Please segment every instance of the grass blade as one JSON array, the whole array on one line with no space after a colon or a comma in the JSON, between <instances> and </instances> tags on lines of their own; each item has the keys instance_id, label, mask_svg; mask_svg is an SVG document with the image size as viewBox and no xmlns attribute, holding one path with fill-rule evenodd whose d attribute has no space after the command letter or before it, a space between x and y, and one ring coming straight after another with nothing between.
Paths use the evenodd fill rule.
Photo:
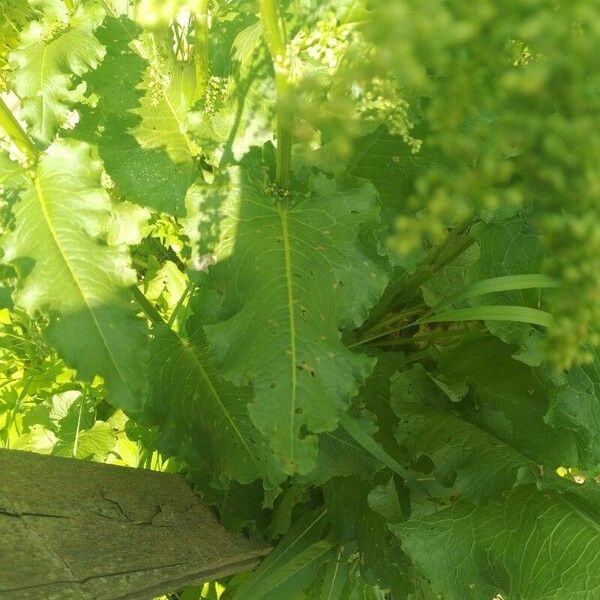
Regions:
<instances>
[{"instance_id":1,"label":"grass blade","mask_svg":"<svg viewBox=\"0 0 600 600\"><path fill-rule=\"evenodd\" d=\"M516 290L543 288L554 288L558 286L557 282L548 276L541 274L523 274L521 275L511 275L487 279L475 282L467 286L462 290L444 299L430 310L426 316L439 312L440 309L449 306L458 301L492 293Z\"/></svg>"},{"instance_id":2,"label":"grass blade","mask_svg":"<svg viewBox=\"0 0 600 600\"><path fill-rule=\"evenodd\" d=\"M545 327L549 327L552 317L550 313L537 309L527 307L503 305L494 305L492 306L479 306L450 310L420 319L417 323L430 323L456 321L507 321L528 323L538 325Z\"/></svg>"}]
</instances>

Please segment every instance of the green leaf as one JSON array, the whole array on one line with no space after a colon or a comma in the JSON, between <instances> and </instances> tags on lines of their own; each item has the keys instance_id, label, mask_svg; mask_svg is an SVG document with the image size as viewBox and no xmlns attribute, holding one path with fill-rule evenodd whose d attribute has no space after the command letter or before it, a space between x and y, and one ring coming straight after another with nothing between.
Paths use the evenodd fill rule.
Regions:
<instances>
[{"instance_id":1,"label":"green leaf","mask_svg":"<svg viewBox=\"0 0 600 600\"><path fill-rule=\"evenodd\" d=\"M463 500L454 506L423 518L392 526L419 572L430 581L434 590L441 594L445 600L488 600L495 598L530 600L575 600L594 597L600 584L600 540L599 515L583 507L568 495L550 491L538 492L533 485L511 491L504 499L480 507Z\"/></svg>"},{"instance_id":2,"label":"green leaf","mask_svg":"<svg viewBox=\"0 0 600 600\"><path fill-rule=\"evenodd\" d=\"M374 481L361 481L354 477L334 478L322 488L332 528L330 536L341 548L345 556L351 557L357 554L361 580L366 583L390 590L393 597L403 598L412 587L411 578L413 571L397 540L388 527L388 521L379 510L385 503L387 508L400 503L394 480L385 488L388 496L384 502L372 501L383 486L374 485ZM385 481L381 476L376 481Z\"/></svg>"},{"instance_id":3,"label":"green leaf","mask_svg":"<svg viewBox=\"0 0 600 600\"><path fill-rule=\"evenodd\" d=\"M545 417L546 422L556 428L562 428L571 431L578 448L578 467L585 469L594 469L600 461L600 362L597 352L592 351L593 361L589 364L574 367L566 373L557 381L550 381L548 393L550 401L549 410Z\"/></svg>"},{"instance_id":4,"label":"green leaf","mask_svg":"<svg viewBox=\"0 0 600 600\"><path fill-rule=\"evenodd\" d=\"M323 543L323 533L327 525L326 512L325 508L318 508L305 514L295 522L290 530L277 545L275 549L271 552L242 584L233 593L231 600L245 600L251 598L260 598L273 589L273 585L284 583L289 576L294 574L295 569L304 565L311 565L330 550L331 546L328 541Z\"/></svg>"},{"instance_id":5,"label":"green leaf","mask_svg":"<svg viewBox=\"0 0 600 600\"><path fill-rule=\"evenodd\" d=\"M435 466L435 474L441 482L458 490L477 502L495 497L517 484L536 481L537 468L535 461L524 454L506 432L502 440L484 429L479 423L469 421L468 416L456 409L456 403L449 401L420 365L415 365L412 369L399 373L392 381L392 406L400 421L397 427L397 441L406 447L415 461L426 455Z\"/></svg>"},{"instance_id":6,"label":"green leaf","mask_svg":"<svg viewBox=\"0 0 600 600\"><path fill-rule=\"evenodd\" d=\"M146 337L144 323L135 316L127 288L135 283L135 275L129 265L129 255L124 247L109 247L102 241L111 213L111 204L107 193L100 185L101 164L86 144L72 141L57 141L41 156L34 177L13 209L16 226L4 241L5 260L15 266L20 276L20 286L14 296L15 303L33 316L40 310L53 317L46 331L49 341L57 348L68 364L75 368L81 378L89 380L98 374L105 379L113 404L131 411L140 408L145 388Z\"/></svg>"},{"instance_id":7,"label":"green leaf","mask_svg":"<svg viewBox=\"0 0 600 600\"><path fill-rule=\"evenodd\" d=\"M81 6L69 22L58 23L50 14L38 21L33 21L21 33L19 47L10 54L10 61L13 72L12 80L15 91L22 100L21 117L31 126L33 135L42 142L50 143L59 127L65 123L73 106L82 99L85 85L77 84L77 80L99 64L105 53L104 46L94 37L94 31L103 18L103 12L94 7Z\"/></svg>"},{"instance_id":8,"label":"green leaf","mask_svg":"<svg viewBox=\"0 0 600 600\"><path fill-rule=\"evenodd\" d=\"M304 549L263 579L260 586L255 586L252 592L246 591L243 596L238 597L253 600L276 597L287 598L292 598L294 594L301 591L310 585L316 578L321 567L332 555L333 544L325 540L321 540Z\"/></svg>"},{"instance_id":9,"label":"green leaf","mask_svg":"<svg viewBox=\"0 0 600 600\"><path fill-rule=\"evenodd\" d=\"M464 289L457 293L447 297L431 309L430 313L434 314L439 313L440 309L451 305L459 301L497 292L538 288L553 288L558 286L557 282L548 276L540 274L524 274L522 275L511 275L482 280L471 283Z\"/></svg>"},{"instance_id":10,"label":"green leaf","mask_svg":"<svg viewBox=\"0 0 600 600\"><path fill-rule=\"evenodd\" d=\"M160 107L151 107L152 97L140 89L148 68L148 62L140 56L133 46L141 31L132 21L123 16L118 19L109 16L96 33L98 40L106 46L106 55L99 67L85 78L89 97L97 99L94 106L80 105L80 122L71 134L77 138L97 145L107 171L116 184L119 191L132 201L142 206L177 215L184 214L184 199L187 190L193 182L196 170L190 154L175 153L176 160L172 159L160 140L165 134L163 125L170 128L176 126L168 119L169 109L164 98L160 103ZM178 131L172 133L176 139L181 139L183 134ZM133 135L137 131L139 142Z\"/></svg>"},{"instance_id":11,"label":"green leaf","mask_svg":"<svg viewBox=\"0 0 600 600\"><path fill-rule=\"evenodd\" d=\"M478 241L469 250L436 274L422 286L425 301L431 308L451 297L454 303L476 305L519 305L540 309L544 293L544 289L507 289L488 292L483 296L459 299L453 298L457 289L468 289L482 281L516 276L525 277L539 273L543 267L543 257L540 235L532 231L524 218L518 218L504 223L491 225L479 223L471 228L471 235ZM488 330L505 342L517 345L514 357L531 366L539 366L542 362L541 342L545 333L526 322L489 320L484 323Z\"/></svg>"},{"instance_id":12,"label":"green leaf","mask_svg":"<svg viewBox=\"0 0 600 600\"><path fill-rule=\"evenodd\" d=\"M16 162L10 159L8 155L4 152L0 152L0 188L7 190L17 190L25 187L28 179L24 168Z\"/></svg>"},{"instance_id":13,"label":"green leaf","mask_svg":"<svg viewBox=\"0 0 600 600\"><path fill-rule=\"evenodd\" d=\"M439 322L462 321L480 320L489 321L511 321L534 324L546 327L550 326L552 317L549 313L540 310L527 307L513 306L479 306L445 311L425 318L419 319L418 323L434 323Z\"/></svg>"},{"instance_id":14,"label":"green leaf","mask_svg":"<svg viewBox=\"0 0 600 600\"><path fill-rule=\"evenodd\" d=\"M169 83L158 83L152 79L158 77L153 66L148 68L139 87L145 93L140 97L139 106L130 111L140 116L139 123L130 131L143 150L164 149L173 163L190 163L201 152L188 133L187 113L191 107L191 100L186 93L185 89L187 72L186 67L175 64L169 64L167 68Z\"/></svg>"},{"instance_id":15,"label":"green leaf","mask_svg":"<svg viewBox=\"0 0 600 600\"><path fill-rule=\"evenodd\" d=\"M426 488L411 474L382 448L369 434L362 429L354 419L347 414L341 417L341 426L355 441L384 465L388 468L402 477L407 483L415 489L427 494Z\"/></svg>"},{"instance_id":16,"label":"green leaf","mask_svg":"<svg viewBox=\"0 0 600 600\"><path fill-rule=\"evenodd\" d=\"M215 484L219 486L226 485L232 479L244 484L262 477L265 487L276 487L283 479L283 474L265 439L250 421L247 408L250 397L248 389L238 388L221 378L208 360L207 346L201 327L194 327L190 341L183 340L164 324L154 324L154 340L151 344L150 379L151 394L145 410L160 427L160 441L163 452L185 459L193 468L202 462L207 462Z\"/></svg>"},{"instance_id":17,"label":"green leaf","mask_svg":"<svg viewBox=\"0 0 600 600\"><path fill-rule=\"evenodd\" d=\"M592 448L583 446L579 431L571 431L572 423L548 422L548 412L551 408L551 400L556 384L544 370L531 368L511 356L512 348L491 337L479 336L465 339L453 347L448 347L438 352L438 377L454 385L468 384L469 393L461 403L452 403L452 408L459 411L463 419L528 457L538 465L542 480L560 466L571 466L589 464ZM477 460L477 452L467 457L466 466ZM586 410L594 409L595 399L590 397L587 402ZM454 432L452 445L459 443L462 438ZM505 460L511 456L506 451ZM594 445L594 456L598 456ZM494 452L500 456L497 448Z\"/></svg>"},{"instance_id":18,"label":"green leaf","mask_svg":"<svg viewBox=\"0 0 600 600\"><path fill-rule=\"evenodd\" d=\"M382 467L381 462L352 437L343 427L339 427L335 431L322 433L319 437L319 450L316 467L305 476L300 478L309 482L314 485L321 485L333 477L354 475L360 478L369 479ZM368 432L374 429L374 423L367 417L359 420L354 420L355 426Z\"/></svg>"},{"instance_id":19,"label":"green leaf","mask_svg":"<svg viewBox=\"0 0 600 600\"><path fill-rule=\"evenodd\" d=\"M349 563L344 561L337 560L328 562L322 585L320 600L343 600L343 595L349 576Z\"/></svg>"},{"instance_id":20,"label":"green leaf","mask_svg":"<svg viewBox=\"0 0 600 600\"><path fill-rule=\"evenodd\" d=\"M59 442L54 449L53 454L66 457L72 457L75 449L75 458L79 459L99 461L105 461L109 453L114 449L118 439L113 429L108 423L101 421L96 421L91 428L80 432L77 437L77 443L75 447L73 439L63 442Z\"/></svg>"},{"instance_id":21,"label":"green leaf","mask_svg":"<svg viewBox=\"0 0 600 600\"><path fill-rule=\"evenodd\" d=\"M374 190L367 184L353 180L330 180L321 175L312 179L307 196L295 195L285 202L266 192L264 175L257 164L249 160L244 166L239 187L235 187L223 208L222 238L217 253L219 263L210 270L223 291L223 310L229 319L206 328L216 367L235 384L252 385L256 396L249 409L253 422L269 438L287 473L307 473L314 467L317 450L317 433L335 430L340 417L361 381L371 372L374 360L351 352L341 343L340 327L361 323L385 286L386 274L369 248L357 238L363 226L377 226L378 212Z\"/></svg>"}]
</instances>

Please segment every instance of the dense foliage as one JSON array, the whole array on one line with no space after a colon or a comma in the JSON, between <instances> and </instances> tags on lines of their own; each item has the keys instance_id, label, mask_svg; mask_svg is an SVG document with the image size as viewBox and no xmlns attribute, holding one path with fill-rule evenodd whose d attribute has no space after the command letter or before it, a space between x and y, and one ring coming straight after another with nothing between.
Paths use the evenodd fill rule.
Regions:
<instances>
[{"instance_id":1,"label":"dense foliage","mask_svg":"<svg viewBox=\"0 0 600 600\"><path fill-rule=\"evenodd\" d=\"M4 446L142 467L182 470L229 529L269 539L276 548L255 571L182 593L185 599L219 596L224 599L589 600L600 598L600 363L596 351L600 318L600 13L599 0L479 0L286 0L0 0L0 366L0 439Z\"/></svg>"}]
</instances>

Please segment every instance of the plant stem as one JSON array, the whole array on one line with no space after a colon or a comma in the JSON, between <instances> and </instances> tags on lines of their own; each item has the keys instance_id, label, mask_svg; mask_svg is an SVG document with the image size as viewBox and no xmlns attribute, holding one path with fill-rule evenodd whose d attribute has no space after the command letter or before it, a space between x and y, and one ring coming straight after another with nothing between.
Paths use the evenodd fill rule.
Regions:
<instances>
[{"instance_id":1,"label":"plant stem","mask_svg":"<svg viewBox=\"0 0 600 600\"><path fill-rule=\"evenodd\" d=\"M430 341L430 343L434 343L439 340L441 341L463 335L468 329L464 328L459 330L439 331L410 337L394 339L395 340L386 340L374 343L374 346L383 347L401 345L407 345L415 343L420 343L424 341Z\"/></svg>"},{"instance_id":2,"label":"plant stem","mask_svg":"<svg viewBox=\"0 0 600 600\"><path fill-rule=\"evenodd\" d=\"M448 234L446 238L432 253L420 269L404 284L398 283L390 285L381 303L374 309L365 325L371 329L378 327L378 320L400 303L409 299L414 292L437 272L450 263L475 242L470 237L462 241L461 245L438 263L439 260L456 242L477 220L471 216L457 224Z\"/></svg>"},{"instance_id":3,"label":"plant stem","mask_svg":"<svg viewBox=\"0 0 600 600\"><path fill-rule=\"evenodd\" d=\"M75 8L73 0L64 0L64 3L69 13L72 14L75 12Z\"/></svg>"},{"instance_id":4,"label":"plant stem","mask_svg":"<svg viewBox=\"0 0 600 600\"><path fill-rule=\"evenodd\" d=\"M12 112L0 97L0 127L4 130L20 151L24 153L29 160L36 160L39 154L39 152L34 143L21 126Z\"/></svg>"},{"instance_id":5,"label":"plant stem","mask_svg":"<svg viewBox=\"0 0 600 600\"><path fill-rule=\"evenodd\" d=\"M291 108L292 94L293 90L290 81L286 52L285 33L282 23L281 24L277 0L260 0L260 13L265 39L272 58L275 74L275 81L277 96L277 153L276 182L279 187L285 189L289 188L290 178L293 116Z\"/></svg>"},{"instance_id":6,"label":"plant stem","mask_svg":"<svg viewBox=\"0 0 600 600\"><path fill-rule=\"evenodd\" d=\"M197 6L195 11L196 29L194 52L194 61L196 80L195 95L195 99L198 100L204 95L209 75L209 57L208 34L208 12L209 0L198 0Z\"/></svg>"},{"instance_id":7,"label":"plant stem","mask_svg":"<svg viewBox=\"0 0 600 600\"><path fill-rule=\"evenodd\" d=\"M131 289L132 294L134 299L139 305L150 321L154 324L164 324L164 320L158 311L154 306L139 289L137 286L133 286Z\"/></svg>"},{"instance_id":8,"label":"plant stem","mask_svg":"<svg viewBox=\"0 0 600 600\"><path fill-rule=\"evenodd\" d=\"M193 281L189 281L186 287L178 301L167 323L167 324L171 329L180 312L187 298L192 294L197 284Z\"/></svg>"},{"instance_id":9,"label":"plant stem","mask_svg":"<svg viewBox=\"0 0 600 600\"><path fill-rule=\"evenodd\" d=\"M409 364L413 362L417 362L425 358L429 357L429 348L425 349L406 356L404 359L404 364Z\"/></svg>"},{"instance_id":10,"label":"plant stem","mask_svg":"<svg viewBox=\"0 0 600 600\"><path fill-rule=\"evenodd\" d=\"M374 333L378 330L405 318L417 314L428 307L423 303L422 303L417 306L406 309L392 315L390 317L379 322L374 326L364 331L364 335L368 335Z\"/></svg>"},{"instance_id":11,"label":"plant stem","mask_svg":"<svg viewBox=\"0 0 600 600\"><path fill-rule=\"evenodd\" d=\"M388 330L360 339L353 343L348 345L347 348L351 348L363 345L373 341L387 336L394 333L399 333L406 330L419 324L419 321L414 321L408 324L389 330Z\"/></svg>"}]
</instances>

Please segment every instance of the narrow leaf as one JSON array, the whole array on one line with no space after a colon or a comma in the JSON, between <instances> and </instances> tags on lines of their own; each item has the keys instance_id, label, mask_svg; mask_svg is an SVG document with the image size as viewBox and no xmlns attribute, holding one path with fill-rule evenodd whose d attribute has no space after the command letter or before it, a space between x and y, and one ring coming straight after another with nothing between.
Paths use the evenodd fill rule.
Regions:
<instances>
[{"instance_id":1,"label":"narrow leaf","mask_svg":"<svg viewBox=\"0 0 600 600\"><path fill-rule=\"evenodd\" d=\"M422 492L428 494L427 490L422 484L391 456L363 429L358 424L354 419L345 413L340 422L341 426L353 439L378 460L387 467L399 475L410 485Z\"/></svg>"},{"instance_id":2,"label":"narrow leaf","mask_svg":"<svg viewBox=\"0 0 600 600\"><path fill-rule=\"evenodd\" d=\"M542 310L518 306L495 305L493 306L477 306L451 310L436 314L419 320L418 323L428 323L458 321L472 321L476 320L493 321L510 321L528 323L548 327L551 322L551 314Z\"/></svg>"},{"instance_id":3,"label":"narrow leaf","mask_svg":"<svg viewBox=\"0 0 600 600\"><path fill-rule=\"evenodd\" d=\"M497 292L516 290L540 288L553 288L558 286L557 282L548 276L541 274L524 274L520 275L510 275L492 278L474 282L467 286L462 290L446 298L433 307L427 315L438 313L440 309L449 306L458 301Z\"/></svg>"},{"instance_id":4,"label":"narrow leaf","mask_svg":"<svg viewBox=\"0 0 600 600\"><path fill-rule=\"evenodd\" d=\"M324 530L327 524L326 516L327 512L325 508L320 508L303 515L291 528L289 532L283 537L276 547L242 584L234 593L231 600L244 600L261 597L269 583L274 581L276 574L305 550L322 540Z\"/></svg>"},{"instance_id":5,"label":"narrow leaf","mask_svg":"<svg viewBox=\"0 0 600 600\"><path fill-rule=\"evenodd\" d=\"M293 556L263 579L260 585L255 585L251 592L246 591L242 596L238 594L235 598L242 598L246 600L254 600L276 598L292 598L294 594L307 588L315 579L322 564L326 562L334 545L325 539L315 543Z\"/></svg>"},{"instance_id":6,"label":"narrow leaf","mask_svg":"<svg viewBox=\"0 0 600 600\"><path fill-rule=\"evenodd\" d=\"M323 583L321 595L321 600L343 600L343 592L349 577L349 564L348 562L336 560L328 563Z\"/></svg>"}]
</instances>

